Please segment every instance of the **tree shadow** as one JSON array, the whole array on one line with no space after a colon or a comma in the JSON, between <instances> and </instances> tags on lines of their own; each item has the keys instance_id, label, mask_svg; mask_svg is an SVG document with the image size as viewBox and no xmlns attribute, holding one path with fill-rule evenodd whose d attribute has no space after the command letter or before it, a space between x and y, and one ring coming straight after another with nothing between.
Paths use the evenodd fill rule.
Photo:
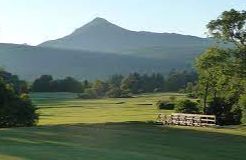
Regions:
<instances>
[{"instance_id":1,"label":"tree shadow","mask_svg":"<svg viewBox=\"0 0 246 160\"><path fill-rule=\"evenodd\" d=\"M235 135L227 133L217 133L211 128L199 130L199 128L175 127L163 126L157 125L152 122L144 122L132 121L130 122L115 122L92 124L75 124L49 125L26 128L13 128L0 130L0 155L18 157L21 159L50 159L54 160L73 159L84 159L88 160L93 159L107 160L114 159L134 159L139 160L146 159L167 159L180 160L184 159L195 160L206 160L210 159L223 160L243 160L246 155L246 136Z\"/></svg>"}]
</instances>

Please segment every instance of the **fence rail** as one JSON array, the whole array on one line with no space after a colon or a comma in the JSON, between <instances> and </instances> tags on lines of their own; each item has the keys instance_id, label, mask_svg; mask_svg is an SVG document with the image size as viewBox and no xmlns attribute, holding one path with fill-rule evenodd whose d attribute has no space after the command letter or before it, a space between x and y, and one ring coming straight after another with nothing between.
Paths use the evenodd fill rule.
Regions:
<instances>
[{"instance_id":1,"label":"fence rail","mask_svg":"<svg viewBox=\"0 0 246 160\"><path fill-rule=\"evenodd\" d=\"M193 126L212 126L216 125L216 116L214 115L210 115L192 114L174 113L170 115L160 114L162 113L159 113L157 118L157 122L167 125L176 125Z\"/></svg>"}]
</instances>

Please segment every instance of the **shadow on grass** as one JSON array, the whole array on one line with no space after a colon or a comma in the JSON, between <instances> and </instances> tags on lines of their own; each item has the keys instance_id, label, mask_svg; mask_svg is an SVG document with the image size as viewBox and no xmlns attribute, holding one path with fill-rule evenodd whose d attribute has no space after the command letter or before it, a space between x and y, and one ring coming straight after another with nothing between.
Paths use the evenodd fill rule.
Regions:
<instances>
[{"instance_id":1,"label":"shadow on grass","mask_svg":"<svg viewBox=\"0 0 246 160\"><path fill-rule=\"evenodd\" d=\"M244 160L246 147L246 137L227 133L216 133L212 131L217 129L209 128L199 132L199 128L171 127L166 127L154 124L153 122L121 122L117 123L83 124L71 124L44 126L25 128L0 129L0 156L5 155L15 157L22 159L33 159L37 160L50 159L54 160L73 159L84 159L88 160L92 159L109 160L123 160L127 159L134 160L148 160L152 159L163 160L198 160Z\"/></svg>"}]
</instances>

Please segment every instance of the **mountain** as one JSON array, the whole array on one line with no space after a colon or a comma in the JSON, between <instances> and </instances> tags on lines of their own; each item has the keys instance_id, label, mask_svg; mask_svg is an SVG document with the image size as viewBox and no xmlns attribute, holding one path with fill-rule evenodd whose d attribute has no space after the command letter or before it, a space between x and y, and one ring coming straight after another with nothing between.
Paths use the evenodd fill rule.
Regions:
<instances>
[{"instance_id":1,"label":"mountain","mask_svg":"<svg viewBox=\"0 0 246 160\"><path fill-rule=\"evenodd\" d=\"M78 79L100 79L116 73L126 74L130 72L150 73L155 72L166 73L172 69L180 69L191 68L195 57L201 53L208 47L214 44L214 40L192 36L169 33L136 32L125 29L113 24L102 18L96 18L91 22L76 30L71 34L59 39L45 42L37 46L20 45L12 44L0 44L0 66L26 80L32 80L43 74L50 74L57 78L62 78L66 76L72 76Z\"/></svg>"},{"instance_id":2,"label":"mountain","mask_svg":"<svg viewBox=\"0 0 246 160\"><path fill-rule=\"evenodd\" d=\"M80 50L84 50L104 52L109 52L117 54L132 54L138 56L158 58L164 58L169 56L176 57L180 57L181 55L187 57L188 55L188 60L199 54L210 45L214 44L214 41L210 39L172 33L164 33L142 32L137 32L128 30L111 23L104 19L100 18L96 18L96 19L76 30L71 34L62 38L55 40L44 42L38 46L47 47Z\"/></svg>"},{"instance_id":3,"label":"mountain","mask_svg":"<svg viewBox=\"0 0 246 160\"><path fill-rule=\"evenodd\" d=\"M50 74L57 78L62 78L67 76L71 76L76 78L80 80L87 79L99 79L106 78L111 75L118 73L125 74L136 71L142 73L148 73L157 72L166 73L172 68L181 68L186 67L181 63L173 63L172 61L163 63L163 61L151 58L138 57L127 55L120 55L110 54L88 51L84 51L61 49L49 48L32 46L11 44L0 44L0 68L3 68L8 71L18 75L23 79L31 81L43 74Z\"/></svg>"}]
</instances>

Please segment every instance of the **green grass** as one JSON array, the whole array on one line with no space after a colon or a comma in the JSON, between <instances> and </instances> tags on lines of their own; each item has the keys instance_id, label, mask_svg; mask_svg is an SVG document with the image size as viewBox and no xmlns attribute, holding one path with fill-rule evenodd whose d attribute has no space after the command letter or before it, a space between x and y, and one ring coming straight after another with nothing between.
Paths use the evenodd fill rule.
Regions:
<instances>
[{"instance_id":1,"label":"green grass","mask_svg":"<svg viewBox=\"0 0 246 160\"><path fill-rule=\"evenodd\" d=\"M135 98L117 99L83 100L76 99L74 94L55 94L33 94L32 98L35 104L39 107L40 121L37 127L22 128L0 129L0 160L25 160L29 159L40 160L78 160L82 159L89 160L167 160L245 160L246 154L246 127L242 126L237 126L222 128L179 127L166 127L147 122L155 120L156 114L160 112L155 106L156 101L160 99L168 99L171 94L148 94L139 96ZM178 98L183 98L183 95L175 94ZM172 111L161 111L168 114Z\"/></svg>"},{"instance_id":2,"label":"green grass","mask_svg":"<svg viewBox=\"0 0 246 160\"><path fill-rule=\"evenodd\" d=\"M167 114L171 113L173 111L163 111L157 110L155 105L158 100L163 99L169 99L170 96L174 95L180 98L184 98L184 95L180 94L169 93L163 94L145 94L134 98L104 99L82 100L76 98L76 94L70 94L64 93L56 94L51 94L33 94L32 97L35 103L39 108L40 119L39 124L42 125L60 124L83 123L97 123L114 122L137 121L151 121L155 120L158 113L163 112Z\"/></svg>"}]
</instances>

